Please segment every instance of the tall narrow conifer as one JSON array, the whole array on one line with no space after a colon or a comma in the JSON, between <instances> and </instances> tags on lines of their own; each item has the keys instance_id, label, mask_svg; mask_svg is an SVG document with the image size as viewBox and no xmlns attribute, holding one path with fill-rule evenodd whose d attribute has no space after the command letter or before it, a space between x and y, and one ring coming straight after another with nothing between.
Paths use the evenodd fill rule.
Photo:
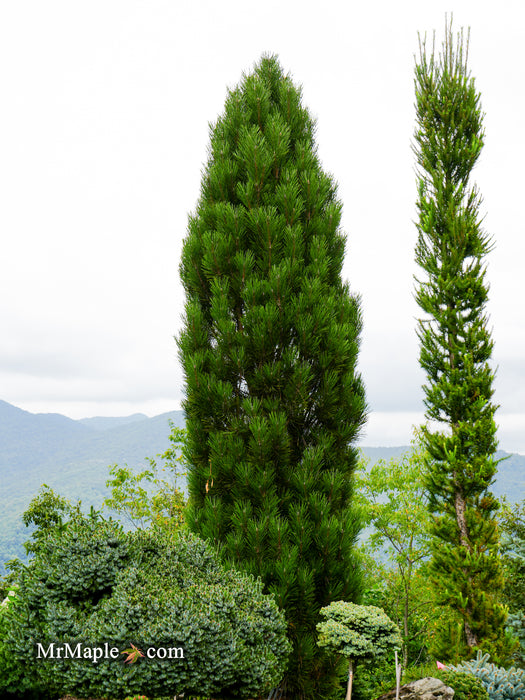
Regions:
<instances>
[{"instance_id":1,"label":"tall narrow conifer","mask_svg":"<svg viewBox=\"0 0 525 700\"><path fill-rule=\"evenodd\" d=\"M211 128L211 145L196 212L190 218L180 269L187 297L184 328L178 342L185 375L190 499L189 527L218 546L224 557L260 578L286 613L293 650L284 687L287 698L319 697L334 682L334 661L315 645L319 609L337 599L356 600L360 590L360 575L353 548L360 527L352 507L352 477L357 459L354 442L365 419L364 389L356 369L361 321L359 301L341 279L345 239L340 229L341 207L333 180L322 170L316 152L313 121L301 103L301 93L273 57L265 57L227 97L224 113Z\"/></svg>"},{"instance_id":2,"label":"tall narrow conifer","mask_svg":"<svg viewBox=\"0 0 525 700\"><path fill-rule=\"evenodd\" d=\"M423 41L415 73L417 124L414 147L418 166L419 212L416 260L424 274L417 287L416 298L425 316L419 321L420 363L428 378L424 387L427 418L443 426L442 430L425 428L424 435L430 458L428 484L434 539L432 568L442 601L456 610L463 622L467 648L471 650L481 644L497 649L502 639L505 613L498 601L502 585L502 571L498 551L498 533L494 514L498 505L490 490L497 469L495 407L492 401L494 373L490 366L493 344L487 325L486 306L488 295L484 261L492 246L489 236L483 231L479 213L480 197L469 179L482 149L484 134L480 98L467 67L468 43L461 32L455 42L449 23L441 53L428 55Z\"/></svg>"}]
</instances>

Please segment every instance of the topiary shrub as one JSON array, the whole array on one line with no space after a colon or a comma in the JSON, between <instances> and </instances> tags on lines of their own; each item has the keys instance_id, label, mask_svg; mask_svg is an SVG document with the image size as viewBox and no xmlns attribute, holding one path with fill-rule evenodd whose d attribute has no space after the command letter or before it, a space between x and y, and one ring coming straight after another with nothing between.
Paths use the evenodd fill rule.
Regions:
<instances>
[{"instance_id":1,"label":"topiary shrub","mask_svg":"<svg viewBox=\"0 0 525 700\"><path fill-rule=\"evenodd\" d=\"M513 667L506 669L489 662L489 655L478 651L476 659L469 661L465 661L455 667L450 667L455 671L466 673L470 673L481 680L488 693L490 700L524 700L525 696L525 671Z\"/></svg>"},{"instance_id":2,"label":"topiary shrub","mask_svg":"<svg viewBox=\"0 0 525 700\"><path fill-rule=\"evenodd\" d=\"M10 655L19 660L24 674L36 686L58 694L68 693L76 697L126 697L140 692L152 698L184 694L208 697L258 697L277 685L282 676L289 648L284 617L271 596L263 595L260 582L247 575L224 567L210 547L193 534L152 531L123 532L119 525L94 513L87 517L76 512L67 523L48 528L46 536L39 539L33 561L20 573L16 615L11 618L7 638ZM106 647L106 653L95 660L95 650ZM57 648L62 647L61 658L57 658ZM78 655L67 651L79 649Z\"/></svg>"},{"instance_id":3,"label":"topiary shrub","mask_svg":"<svg viewBox=\"0 0 525 700\"><path fill-rule=\"evenodd\" d=\"M319 635L317 644L322 647L326 647L335 652L343 655L349 659L349 671L347 693L347 700L351 699L354 664L359 660L367 660L379 658L390 651L401 649L402 641L397 625L389 618L383 610L374 606L363 606L343 601L337 601L321 609L319 614L328 619L316 625Z\"/></svg>"}]
</instances>

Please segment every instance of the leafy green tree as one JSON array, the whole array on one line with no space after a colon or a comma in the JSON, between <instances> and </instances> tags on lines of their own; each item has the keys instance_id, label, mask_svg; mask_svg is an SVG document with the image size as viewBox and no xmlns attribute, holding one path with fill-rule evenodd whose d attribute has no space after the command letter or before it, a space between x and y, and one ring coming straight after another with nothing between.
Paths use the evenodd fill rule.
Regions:
<instances>
[{"instance_id":1,"label":"leafy green tree","mask_svg":"<svg viewBox=\"0 0 525 700\"><path fill-rule=\"evenodd\" d=\"M178 428L170 421L171 431L169 437L170 445L164 453L157 455L157 459L149 458L149 468L137 473L127 466L111 465L110 470L111 478L107 480L106 486L111 489L111 496L104 500L104 506L117 514L134 527L146 528L153 525L162 529L170 529L182 527L184 523L185 497L181 485L181 480L186 474L186 464L183 452L185 437L185 430Z\"/></svg>"},{"instance_id":2,"label":"leafy green tree","mask_svg":"<svg viewBox=\"0 0 525 700\"><path fill-rule=\"evenodd\" d=\"M503 498L499 519L502 535L502 548L505 571L505 584L503 594L503 600L509 609L508 630L515 635L519 643L512 657L521 668L525 668L525 501L511 505Z\"/></svg>"},{"instance_id":3,"label":"leafy green tree","mask_svg":"<svg viewBox=\"0 0 525 700\"><path fill-rule=\"evenodd\" d=\"M80 502L74 506L68 499L55 493L47 484L43 484L38 493L31 501L28 507L21 517L25 526L33 528L30 540L25 543L24 547L29 555L34 554L39 548L51 529L62 529L64 521L76 512L80 512Z\"/></svg>"},{"instance_id":4,"label":"leafy green tree","mask_svg":"<svg viewBox=\"0 0 525 700\"><path fill-rule=\"evenodd\" d=\"M360 526L352 506L353 474L358 458L354 442L365 419L364 388L356 370L361 324L359 301L341 279L345 239L340 229L341 207L333 180L321 169L314 141L314 123L301 103L301 92L284 73L275 57L265 57L227 98L224 113L211 129L210 157L202 178L201 196L185 239L180 270L186 294L185 323L178 343L185 376L189 503L188 523L193 530L216 544L225 558L262 579L286 613L293 649L287 677L287 694L299 698L327 693L335 678L334 666L315 646L318 609L335 599L359 597L361 577L353 546Z\"/></svg>"},{"instance_id":5,"label":"leafy green tree","mask_svg":"<svg viewBox=\"0 0 525 700\"><path fill-rule=\"evenodd\" d=\"M389 562L394 565L399 581L397 586L396 576L388 576L398 590L393 608L395 616L403 630L403 664L406 669L408 662L408 644L420 630L416 632L411 624L411 618L419 617L421 607L429 604L429 600L421 599L419 586L416 595L414 591L416 570L428 557L430 552L429 529L429 518L424 480L425 456L421 447L414 441L412 450L398 459L391 459L388 464L382 459L369 470L362 470L358 476L357 487L361 495L364 523L373 528L366 542L368 553L379 553L386 544Z\"/></svg>"},{"instance_id":6,"label":"leafy green tree","mask_svg":"<svg viewBox=\"0 0 525 700\"><path fill-rule=\"evenodd\" d=\"M492 245L489 236L483 231L479 214L480 198L469 178L481 152L484 136L480 98L467 66L468 43L461 33L455 42L449 23L440 55L427 54L425 42L420 43L420 58L415 69L417 127L415 134L415 150L418 168L418 237L415 257L424 275L417 285L416 298L425 316L419 321L420 363L426 374L425 396L426 416L439 426L423 428L425 446L429 456L427 483L434 541L432 557L434 580L441 594L441 603L450 605L461 615L468 652L480 645L496 650L504 638L505 612L499 601L503 584L498 531L495 515L498 504L490 489L497 469L495 407L492 402L494 373L489 363L493 346L485 310L488 297L484 260Z\"/></svg>"},{"instance_id":7,"label":"leafy green tree","mask_svg":"<svg viewBox=\"0 0 525 700\"><path fill-rule=\"evenodd\" d=\"M499 518L502 535L502 548L506 570L504 596L506 602L511 609L525 608L525 502L510 504L503 498Z\"/></svg>"},{"instance_id":8,"label":"leafy green tree","mask_svg":"<svg viewBox=\"0 0 525 700\"><path fill-rule=\"evenodd\" d=\"M318 645L344 656L349 659L349 668L346 700L351 700L354 669L355 663L360 660L376 659L388 653L401 648L401 639L398 628L382 609L372 606L357 605L343 601L337 601L321 609L320 614L326 619L317 625L319 634Z\"/></svg>"}]
</instances>

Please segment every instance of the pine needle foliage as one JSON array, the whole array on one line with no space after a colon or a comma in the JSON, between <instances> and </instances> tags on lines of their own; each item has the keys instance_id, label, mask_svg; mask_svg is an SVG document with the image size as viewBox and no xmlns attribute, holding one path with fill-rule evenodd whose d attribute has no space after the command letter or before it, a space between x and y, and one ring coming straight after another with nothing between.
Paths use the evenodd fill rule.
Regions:
<instances>
[{"instance_id":1,"label":"pine needle foliage","mask_svg":"<svg viewBox=\"0 0 525 700\"><path fill-rule=\"evenodd\" d=\"M265 56L227 97L224 113L211 128L210 157L203 173L201 195L195 212L190 218L180 268L186 299L184 327L178 341L185 377L189 501L188 522L194 531L216 544L225 558L260 578L286 613L293 649L286 681L287 694L293 698L312 697L330 687L336 673L315 644L319 609L336 599L356 600L360 591L360 571L353 551L360 523L352 507L353 474L358 458L354 443L366 416L363 382L356 370L361 324L360 303L340 277L346 240L340 229L341 207L332 178L323 172L316 152L313 121L301 102L301 91L282 70L276 57Z\"/></svg>"},{"instance_id":2,"label":"pine needle foliage","mask_svg":"<svg viewBox=\"0 0 525 700\"><path fill-rule=\"evenodd\" d=\"M491 239L482 229L479 211L481 199L470 179L484 142L483 118L479 94L467 67L468 43L461 32L455 41L448 22L441 54L427 53L425 42L420 42L420 57L415 69L417 127L414 147L418 169L418 235L416 259L424 274L417 282L416 299L424 314L419 322L420 364L426 373L425 400L427 418L443 426L443 430L423 428L425 446L430 456L428 488L434 539L432 567L442 602L457 610L463 619L468 651L481 644L492 644L494 651L503 636L505 613L498 601L503 582L501 564L498 552L499 538L494 514L499 505L490 491L497 470L495 411L497 407L492 401L494 372L489 364L493 347L486 312L488 289L484 259L492 247Z\"/></svg>"}]
</instances>

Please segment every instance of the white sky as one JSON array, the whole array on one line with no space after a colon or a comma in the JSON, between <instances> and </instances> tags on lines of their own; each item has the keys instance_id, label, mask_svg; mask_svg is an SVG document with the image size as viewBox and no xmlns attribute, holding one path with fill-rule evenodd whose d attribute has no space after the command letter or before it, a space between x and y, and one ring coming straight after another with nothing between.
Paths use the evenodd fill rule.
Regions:
<instances>
[{"instance_id":1,"label":"white sky","mask_svg":"<svg viewBox=\"0 0 525 700\"><path fill-rule=\"evenodd\" d=\"M362 443L371 445L406 444L423 410L415 321L419 311L413 300L416 189L411 142L414 125L413 67L419 32L436 30L441 43L445 13L453 11L455 28L471 26L470 64L485 110L486 143L475 177L484 199L485 227L494 237L497 247L488 259L489 307L495 347L497 418L501 448L525 453L525 338L523 276L525 245L523 214L525 6L518 2L426 2L271 1L89 0L6 0L0 4L0 232L0 398L32 412L61 412L73 418L141 412L153 415L180 407L182 376L173 337L180 328L183 298L177 270L188 214L196 205L208 144L208 125L222 112L227 86L234 87L265 51L278 54L283 67L303 88L304 102L318 122L317 139L321 161L339 184L348 243L344 274L354 292L361 293L365 327L360 358L371 413Z\"/></svg>"}]
</instances>

